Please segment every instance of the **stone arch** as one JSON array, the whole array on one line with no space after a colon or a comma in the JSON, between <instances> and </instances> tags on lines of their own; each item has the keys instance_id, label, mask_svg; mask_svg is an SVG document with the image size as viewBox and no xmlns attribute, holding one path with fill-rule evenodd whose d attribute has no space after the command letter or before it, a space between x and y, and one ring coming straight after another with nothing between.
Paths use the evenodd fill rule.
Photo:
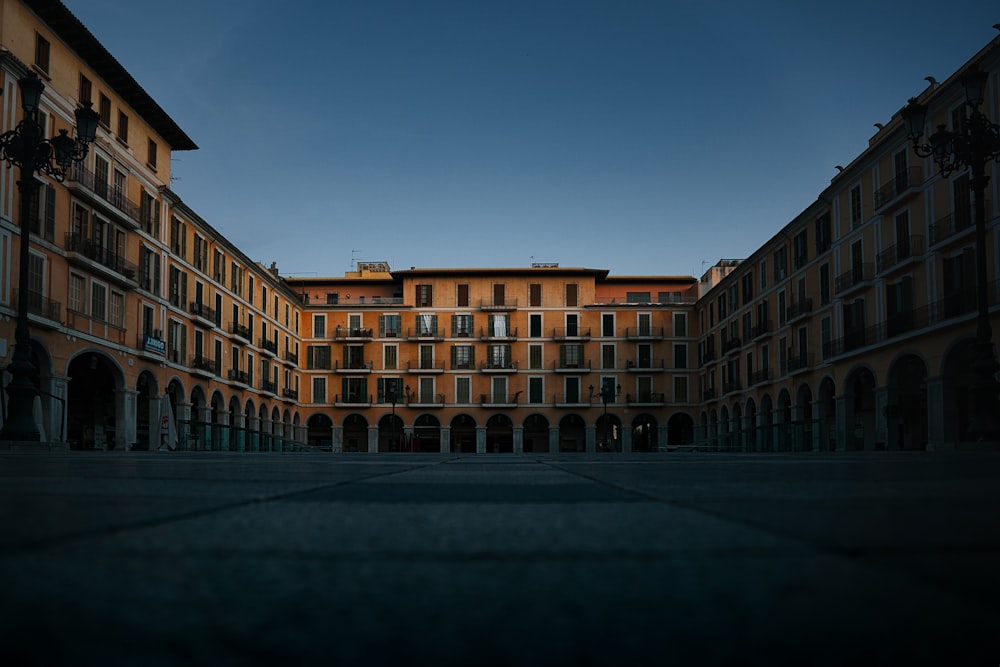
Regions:
<instances>
[{"instance_id":1,"label":"stone arch","mask_svg":"<svg viewBox=\"0 0 1000 667\"><path fill-rule=\"evenodd\" d=\"M739 402L734 402L732 406L732 412L731 427L732 431L731 442L731 449L734 451L744 451L745 447L744 434L744 427L742 411L742 407Z\"/></svg>"},{"instance_id":2,"label":"stone arch","mask_svg":"<svg viewBox=\"0 0 1000 667\"><path fill-rule=\"evenodd\" d=\"M876 385L874 373L867 366L856 366L848 375L845 381L845 391L847 418L846 422L848 430L847 437L847 450L870 450L875 448L875 428L876 424L875 407L875 391Z\"/></svg>"},{"instance_id":3,"label":"stone arch","mask_svg":"<svg viewBox=\"0 0 1000 667\"><path fill-rule=\"evenodd\" d=\"M728 406L724 405L720 408L718 425L719 431L719 446L723 451L731 451L729 411Z\"/></svg>"},{"instance_id":4,"label":"stone arch","mask_svg":"<svg viewBox=\"0 0 1000 667\"><path fill-rule=\"evenodd\" d=\"M67 437L73 449L112 449L126 443L126 426L134 427L134 421L126 425L125 396L125 378L124 373L117 361L99 350L83 350L72 358L67 367L69 382L67 394Z\"/></svg>"},{"instance_id":5,"label":"stone arch","mask_svg":"<svg viewBox=\"0 0 1000 667\"><path fill-rule=\"evenodd\" d=\"M230 398L228 405L229 419L229 451L246 451L246 425L242 411L239 397L234 394Z\"/></svg>"},{"instance_id":6,"label":"stone arch","mask_svg":"<svg viewBox=\"0 0 1000 667\"><path fill-rule=\"evenodd\" d=\"M566 415L560 419L559 426L559 452L582 452L586 451L586 425L582 417L574 413Z\"/></svg>"},{"instance_id":7,"label":"stone arch","mask_svg":"<svg viewBox=\"0 0 1000 667\"><path fill-rule=\"evenodd\" d=\"M804 382L797 388L795 404L792 412L793 430L792 448L797 451L811 451L813 447L813 435L815 426L812 407L813 397L811 387Z\"/></svg>"},{"instance_id":8,"label":"stone arch","mask_svg":"<svg viewBox=\"0 0 1000 667\"><path fill-rule=\"evenodd\" d=\"M757 421L758 413L755 399L752 396L747 398L745 408L745 425L748 432L747 439L747 447L748 451L760 451L761 436Z\"/></svg>"},{"instance_id":9,"label":"stone arch","mask_svg":"<svg viewBox=\"0 0 1000 667\"><path fill-rule=\"evenodd\" d=\"M402 451L402 443L404 439L404 424L399 415L392 411L382 416L378 421L378 451L382 453L389 452L397 452Z\"/></svg>"},{"instance_id":10,"label":"stone arch","mask_svg":"<svg viewBox=\"0 0 1000 667\"><path fill-rule=\"evenodd\" d=\"M777 410L775 416L775 427L777 434L777 451L791 451L793 438L792 431L792 407L791 394L787 388L783 388L778 392L777 405Z\"/></svg>"},{"instance_id":11,"label":"stone arch","mask_svg":"<svg viewBox=\"0 0 1000 667\"><path fill-rule=\"evenodd\" d=\"M498 413L489 417L486 423L486 453L513 453L513 423L509 416L502 413Z\"/></svg>"},{"instance_id":12,"label":"stone arch","mask_svg":"<svg viewBox=\"0 0 1000 667\"><path fill-rule=\"evenodd\" d=\"M334 424L332 419L324 413L314 413L308 417L306 421L307 437L307 443L312 446L322 449L333 449L333 430Z\"/></svg>"},{"instance_id":13,"label":"stone arch","mask_svg":"<svg viewBox=\"0 0 1000 667\"><path fill-rule=\"evenodd\" d=\"M769 393L765 393L761 398L759 413L759 417L760 424L758 428L759 438L759 451L769 452L775 450L774 412L772 399Z\"/></svg>"},{"instance_id":14,"label":"stone arch","mask_svg":"<svg viewBox=\"0 0 1000 667\"><path fill-rule=\"evenodd\" d=\"M928 442L928 420L927 367L922 358L912 353L907 353L894 360L889 368L887 382L888 403L886 407L886 420L888 432L887 447L891 449L910 450L926 450Z\"/></svg>"},{"instance_id":15,"label":"stone arch","mask_svg":"<svg viewBox=\"0 0 1000 667\"><path fill-rule=\"evenodd\" d=\"M364 416L358 413L350 413L343 421L343 452L367 452L368 448L367 444L368 440L368 421Z\"/></svg>"},{"instance_id":16,"label":"stone arch","mask_svg":"<svg viewBox=\"0 0 1000 667\"><path fill-rule=\"evenodd\" d=\"M686 413L682 412L676 412L669 418L667 426L667 445L670 447L680 447L692 445L694 441L694 423L692 417ZM706 419L705 413L702 413L702 420Z\"/></svg>"},{"instance_id":17,"label":"stone arch","mask_svg":"<svg viewBox=\"0 0 1000 667\"><path fill-rule=\"evenodd\" d=\"M522 440L524 453L544 453L549 451L549 437L550 425L548 420L544 415L537 413L533 413L525 418L523 425L523 435Z\"/></svg>"},{"instance_id":18,"label":"stone arch","mask_svg":"<svg viewBox=\"0 0 1000 667\"><path fill-rule=\"evenodd\" d=\"M620 417L616 414L604 411L597 419L595 423L595 432L598 439L597 444L597 451L622 451L622 423Z\"/></svg>"},{"instance_id":19,"label":"stone arch","mask_svg":"<svg viewBox=\"0 0 1000 667\"><path fill-rule=\"evenodd\" d=\"M659 450L658 434L659 428L658 422L652 414L648 413L641 413L632 420L631 427L631 450L634 452L655 452Z\"/></svg>"},{"instance_id":20,"label":"stone arch","mask_svg":"<svg viewBox=\"0 0 1000 667\"><path fill-rule=\"evenodd\" d=\"M475 418L465 413L461 413L452 418L450 425L450 436L451 438L450 449L452 453L476 453L476 430L477 424Z\"/></svg>"},{"instance_id":21,"label":"stone arch","mask_svg":"<svg viewBox=\"0 0 1000 667\"><path fill-rule=\"evenodd\" d=\"M210 447L214 450L229 450L229 436L227 406L223 397L220 391L217 390L212 393L211 402L211 420Z\"/></svg>"},{"instance_id":22,"label":"stone arch","mask_svg":"<svg viewBox=\"0 0 1000 667\"><path fill-rule=\"evenodd\" d=\"M259 451L271 451L272 438L271 427L269 419L269 412L265 403L261 403L257 411L258 419L258 445Z\"/></svg>"},{"instance_id":23,"label":"stone arch","mask_svg":"<svg viewBox=\"0 0 1000 667\"><path fill-rule=\"evenodd\" d=\"M709 412L708 445L714 449L718 449L720 445L719 436L718 414L717 409L713 407Z\"/></svg>"},{"instance_id":24,"label":"stone arch","mask_svg":"<svg viewBox=\"0 0 1000 667\"><path fill-rule=\"evenodd\" d=\"M433 453L434 452L440 452L441 444L441 425L439 420L435 415L425 413L418 416L414 421L412 441L408 447L408 451Z\"/></svg>"}]
</instances>

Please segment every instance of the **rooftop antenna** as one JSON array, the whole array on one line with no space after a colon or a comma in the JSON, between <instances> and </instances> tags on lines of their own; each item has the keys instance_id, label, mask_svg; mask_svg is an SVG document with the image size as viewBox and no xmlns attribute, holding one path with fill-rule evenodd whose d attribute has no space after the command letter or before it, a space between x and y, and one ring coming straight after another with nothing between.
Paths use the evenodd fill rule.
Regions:
<instances>
[{"instance_id":1,"label":"rooftop antenna","mask_svg":"<svg viewBox=\"0 0 1000 667\"><path fill-rule=\"evenodd\" d=\"M356 253L363 252L358 249L351 249L351 271L356 271L356 261L355 257Z\"/></svg>"}]
</instances>

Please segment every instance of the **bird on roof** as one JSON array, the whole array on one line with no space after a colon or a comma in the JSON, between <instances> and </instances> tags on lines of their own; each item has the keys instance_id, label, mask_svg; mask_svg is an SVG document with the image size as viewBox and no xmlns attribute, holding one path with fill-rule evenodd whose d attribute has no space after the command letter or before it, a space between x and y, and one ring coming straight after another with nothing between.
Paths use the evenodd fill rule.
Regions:
<instances>
[{"instance_id":1,"label":"bird on roof","mask_svg":"<svg viewBox=\"0 0 1000 667\"><path fill-rule=\"evenodd\" d=\"M938 85L938 83L936 79L932 76L925 76L924 79L934 86Z\"/></svg>"},{"instance_id":2,"label":"bird on roof","mask_svg":"<svg viewBox=\"0 0 1000 667\"><path fill-rule=\"evenodd\" d=\"M840 172L844 171L844 167L840 165L835 165L835 168Z\"/></svg>"},{"instance_id":3,"label":"bird on roof","mask_svg":"<svg viewBox=\"0 0 1000 667\"><path fill-rule=\"evenodd\" d=\"M878 130L880 130L884 128L884 125L876 122L874 125Z\"/></svg>"}]
</instances>

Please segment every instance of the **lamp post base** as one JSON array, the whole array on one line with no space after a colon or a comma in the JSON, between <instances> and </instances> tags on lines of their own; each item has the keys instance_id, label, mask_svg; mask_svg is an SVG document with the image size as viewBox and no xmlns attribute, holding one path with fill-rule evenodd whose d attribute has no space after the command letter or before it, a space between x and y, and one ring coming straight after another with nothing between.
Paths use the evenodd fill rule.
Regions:
<instances>
[{"instance_id":1,"label":"lamp post base","mask_svg":"<svg viewBox=\"0 0 1000 667\"><path fill-rule=\"evenodd\" d=\"M34 374L34 369L30 361L15 359L7 369L14 377L6 389L8 400L7 418L0 433L0 441L9 442L38 442L40 438L40 433L34 418L34 403L37 392L30 379Z\"/></svg>"}]
</instances>

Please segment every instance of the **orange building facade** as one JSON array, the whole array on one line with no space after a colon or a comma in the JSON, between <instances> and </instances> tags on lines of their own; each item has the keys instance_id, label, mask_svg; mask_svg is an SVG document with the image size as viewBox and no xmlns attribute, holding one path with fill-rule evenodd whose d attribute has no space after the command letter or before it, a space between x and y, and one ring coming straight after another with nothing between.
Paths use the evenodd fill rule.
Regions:
<instances>
[{"instance_id":1,"label":"orange building facade","mask_svg":"<svg viewBox=\"0 0 1000 667\"><path fill-rule=\"evenodd\" d=\"M721 261L703 276L614 276L607 270L542 264L518 268L392 268L383 262L363 262L341 278L288 278L250 259L169 189L172 152L197 149L195 144L68 10L56 0L0 0L1 131L10 131L20 119L18 79L32 71L46 83L38 120L48 137L73 126L74 109L89 100L100 113L98 136L87 156L62 182L44 175L30 221L29 285L17 285L21 231L16 169L0 169L0 367L11 359L20 296L29 300L32 359L39 371L36 416L44 441L58 447L251 451L315 449L345 452L409 451L486 453L637 452L687 447L747 451L945 448L968 439L970 341L975 333L974 235L969 181L962 172L943 177L909 148L897 113L812 204L746 259ZM961 72L976 62L989 72L984 112L996 123L1000 103L1000 44L997 38L954 75L919 94L935 124L962 124ZM986 211L988 295L995 330L1000 296L996 272L1000 251L997 165L990 164Z\"/></svg>"}]
</instances>

